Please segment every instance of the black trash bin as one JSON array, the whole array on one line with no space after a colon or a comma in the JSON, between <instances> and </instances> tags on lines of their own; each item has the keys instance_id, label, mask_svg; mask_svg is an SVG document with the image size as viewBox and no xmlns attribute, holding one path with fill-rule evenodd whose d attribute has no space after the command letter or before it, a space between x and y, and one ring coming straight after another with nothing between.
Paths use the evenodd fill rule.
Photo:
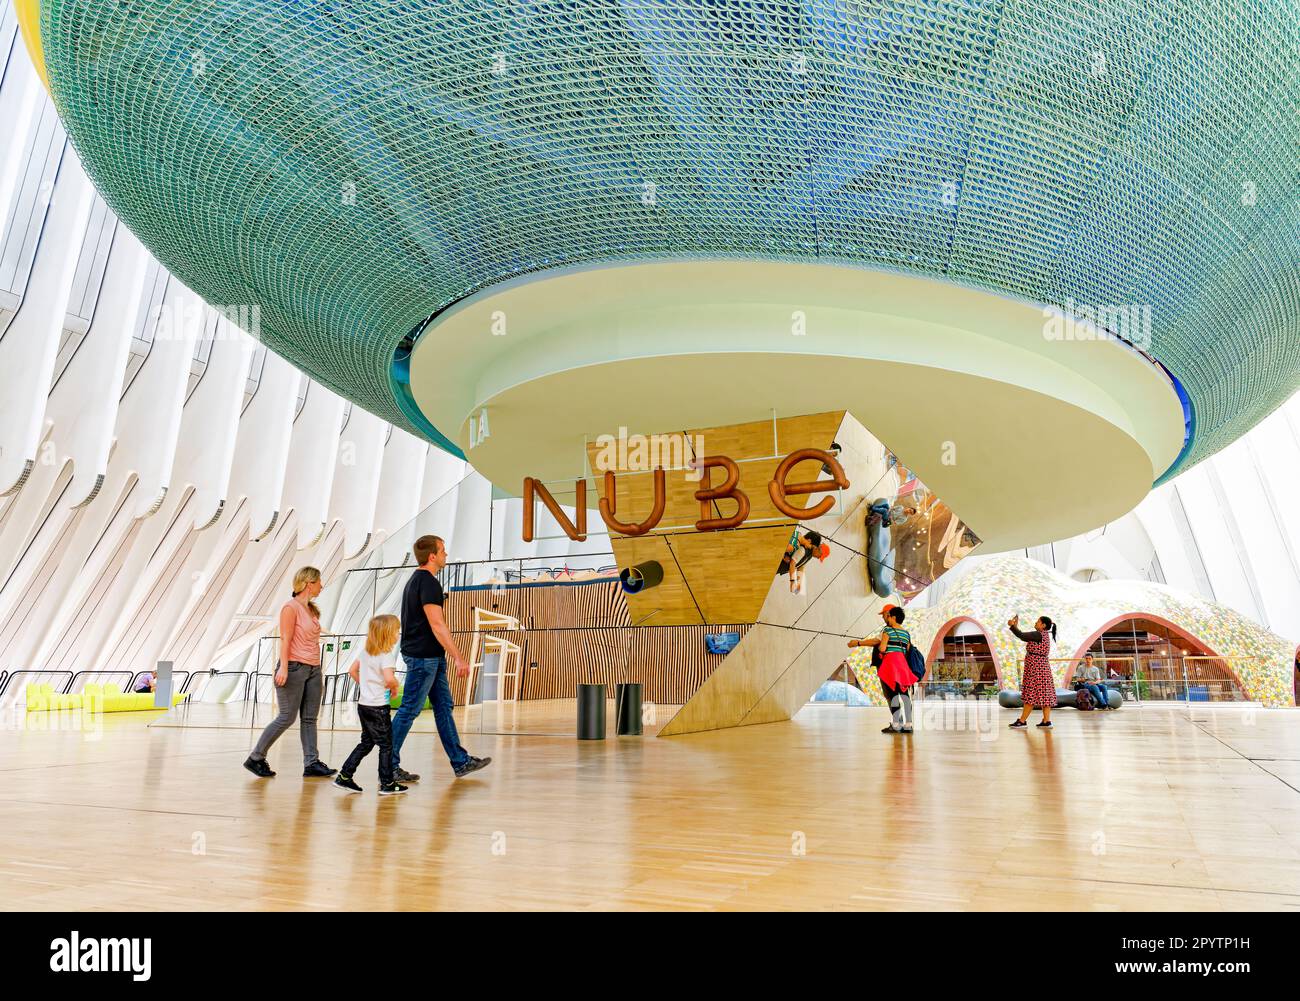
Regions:
<instances>
[{"instance_id":1,"label":"black trash bin","mask_svg":"<svg viewBox=\"0 0 1300 1001\"><path fill-rule=\"evenodd\" d=\"M578 684L577 689L577 740L603 740L606 736L606 707L605 686L601 684Z\"/></svg>"},{"instance_id":2,"label":"black trash bin","mask_svg":"<svg viewBox=\"0 0 1300 1001\"><path fill-rule=\"evenodd\" d=\"M643 687L641 683L620 683L615 686L616 720L616 735L643 735L642 709L643 695Z\"/></svg>"}]
</instances>

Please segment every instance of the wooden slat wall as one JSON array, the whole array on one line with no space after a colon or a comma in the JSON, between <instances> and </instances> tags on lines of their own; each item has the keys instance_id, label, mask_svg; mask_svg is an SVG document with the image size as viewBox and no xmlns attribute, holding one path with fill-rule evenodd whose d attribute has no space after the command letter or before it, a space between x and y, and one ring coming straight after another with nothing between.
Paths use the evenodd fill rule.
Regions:
<instances>
[{"instance_id":1,"label":"wooden slat wall","mask_svg":"<svg viewBox=\"0 0 1300 1001\"><path fill-rule=\"evenodd\" d=\"M634 681L643 683L646 701L676 705L686 702L724 659L724 655L706 653L705 634L730 631L745 634L749 624L677 626L631 626L627 606L616 579L574 584L551 584L451 591L443 608L463 653L469 657L474 606L517 617L527 628L517 633L499 633L523 646L521 699L574 698L576 684ZM452 688L457 704L463 704L465 680L452 677Z\"/></svg>"}]
</instances>

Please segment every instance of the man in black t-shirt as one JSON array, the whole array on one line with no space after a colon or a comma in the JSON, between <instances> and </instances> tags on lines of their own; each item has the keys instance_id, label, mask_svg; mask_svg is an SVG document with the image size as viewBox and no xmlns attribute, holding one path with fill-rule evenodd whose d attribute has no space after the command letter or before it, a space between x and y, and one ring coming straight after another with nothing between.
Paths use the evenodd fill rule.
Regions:
<instances>
[{"instance_id":1,"label":"man in black t-shirt","mask_svg":"<svg viewBox=\"0 0 1300 1001\"><path fill-rule=\"evenodd\" d=\"M442 658L446 656L446 652L433 631L424 609L425 605L433 605L441 609L445 600L442 586L434 573L424 568L419 568L410 577L404 589L401 608L401 636L400 651L404 658Z\"/></svg>"},{"instance_id":2,"label":"man in black t-shirt","mask_svg":"<svg viewBox=\"0 0 1300 1001\"><path fill-rule=\"evenodd\" d=\"M469 669L452 636L443 614L444 594L437 576L447 561L446 546L440 537L428 535L415 540L414 553L418 567L407 582L402 598L400 650L406 669L402 701L392 720L392 762L396 781L402 783L418 781L419 776L400 768L400 754L405 738L428 697L431 701L438 732L456 777L461 777L485 767L492 759L472 757L461 745L452 713L454 703L447 676L447 657L451 658L459 677L468 677Z\"/></svg>"}]
</instances>

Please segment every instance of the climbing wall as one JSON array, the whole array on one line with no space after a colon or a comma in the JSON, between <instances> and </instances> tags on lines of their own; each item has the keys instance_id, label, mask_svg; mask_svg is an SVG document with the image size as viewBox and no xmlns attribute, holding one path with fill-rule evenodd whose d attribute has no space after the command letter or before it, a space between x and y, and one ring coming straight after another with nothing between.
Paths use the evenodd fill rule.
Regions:
<instances>
[{"instance_id":1,"label":"climbing wall","mask_svg":"<svg viewBox=\"0 0 1300 1001\"><path fill-rule=\"evenodd\" d=\"M807 564L802 590L792 593L787 577L765 576L766 593L753 627L661 732L662 736L785 720L802 707L848 653L847 641L880 630L879 610L887 601L901 605L978 544L978 538L945 506L893 460L888 450L853 417L843 415L832 439L842 447L838 456L850 483L831 512L800 524L801 531L816 530L831 547L826 560ZM882 499L895 514L889 545L874 558L869 553L868 508ZM873 579L889 581L897 588L884 597L873 590Z\"/></svg>"},{"instance_id":2,"label":"climbing wall","mask_svg":"<svg viewBox=\"0 0 1300 1001\"><path fill-rule=\"evenodd\" d=\"M771 503L767 487L779 462L790 452L803 447L829 448L845 418L842 411L721 427L680 430L657 436L660 452L693 458L697 448L707 455L724 455L736 461L742 473L738 488L748 496L752 509L741 528L701 533L694 527L702 512L694 493L704 484L684 469L669 469L665 475L666 503L662 519L650 534L632 538L611 533L612 547L619 566L624 569L654 559L664 568L664 581L653 589L626 597L633 624L668 625L756 622L769 593L771 581L796 522L782 514ZM596 496L604 498L604 466L616 473L616 516L627 523L645 520L653 505L653 477L633 445L616 464L602 458L602 448L594 442L588 446ZM710 504L712 518L734 513L735 501L723 500ZM817 466L810 462L795 469L791 482L810 480ZM806 507L809 497L790 497L795 506ZM722 470L711 470L714 485L723 481Z\"/></svg>"}]
</instances>

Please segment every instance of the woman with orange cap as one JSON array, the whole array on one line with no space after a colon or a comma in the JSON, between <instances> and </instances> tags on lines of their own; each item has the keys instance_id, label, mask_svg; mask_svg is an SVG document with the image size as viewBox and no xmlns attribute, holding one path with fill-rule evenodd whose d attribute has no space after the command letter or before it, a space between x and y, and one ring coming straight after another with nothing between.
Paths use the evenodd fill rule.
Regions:
<instances>
[{"instance_id":1,"label":"woman with orange cap","mask_svg":"<svg viewBox=\"0 0 1300 1001\"><path fill-rule=\"evenodd\" d=\"M904 609L887 603L879 610L885 624L879 635L849 642L849 648L875 646L880 655L877 673L884 694L893 716L891 724L882 729L883 733L913 733L910 689L917 681L907 660L907 652L910 646L910 633L901 627L905 617Z\"/></svg>"}]
</instances>

